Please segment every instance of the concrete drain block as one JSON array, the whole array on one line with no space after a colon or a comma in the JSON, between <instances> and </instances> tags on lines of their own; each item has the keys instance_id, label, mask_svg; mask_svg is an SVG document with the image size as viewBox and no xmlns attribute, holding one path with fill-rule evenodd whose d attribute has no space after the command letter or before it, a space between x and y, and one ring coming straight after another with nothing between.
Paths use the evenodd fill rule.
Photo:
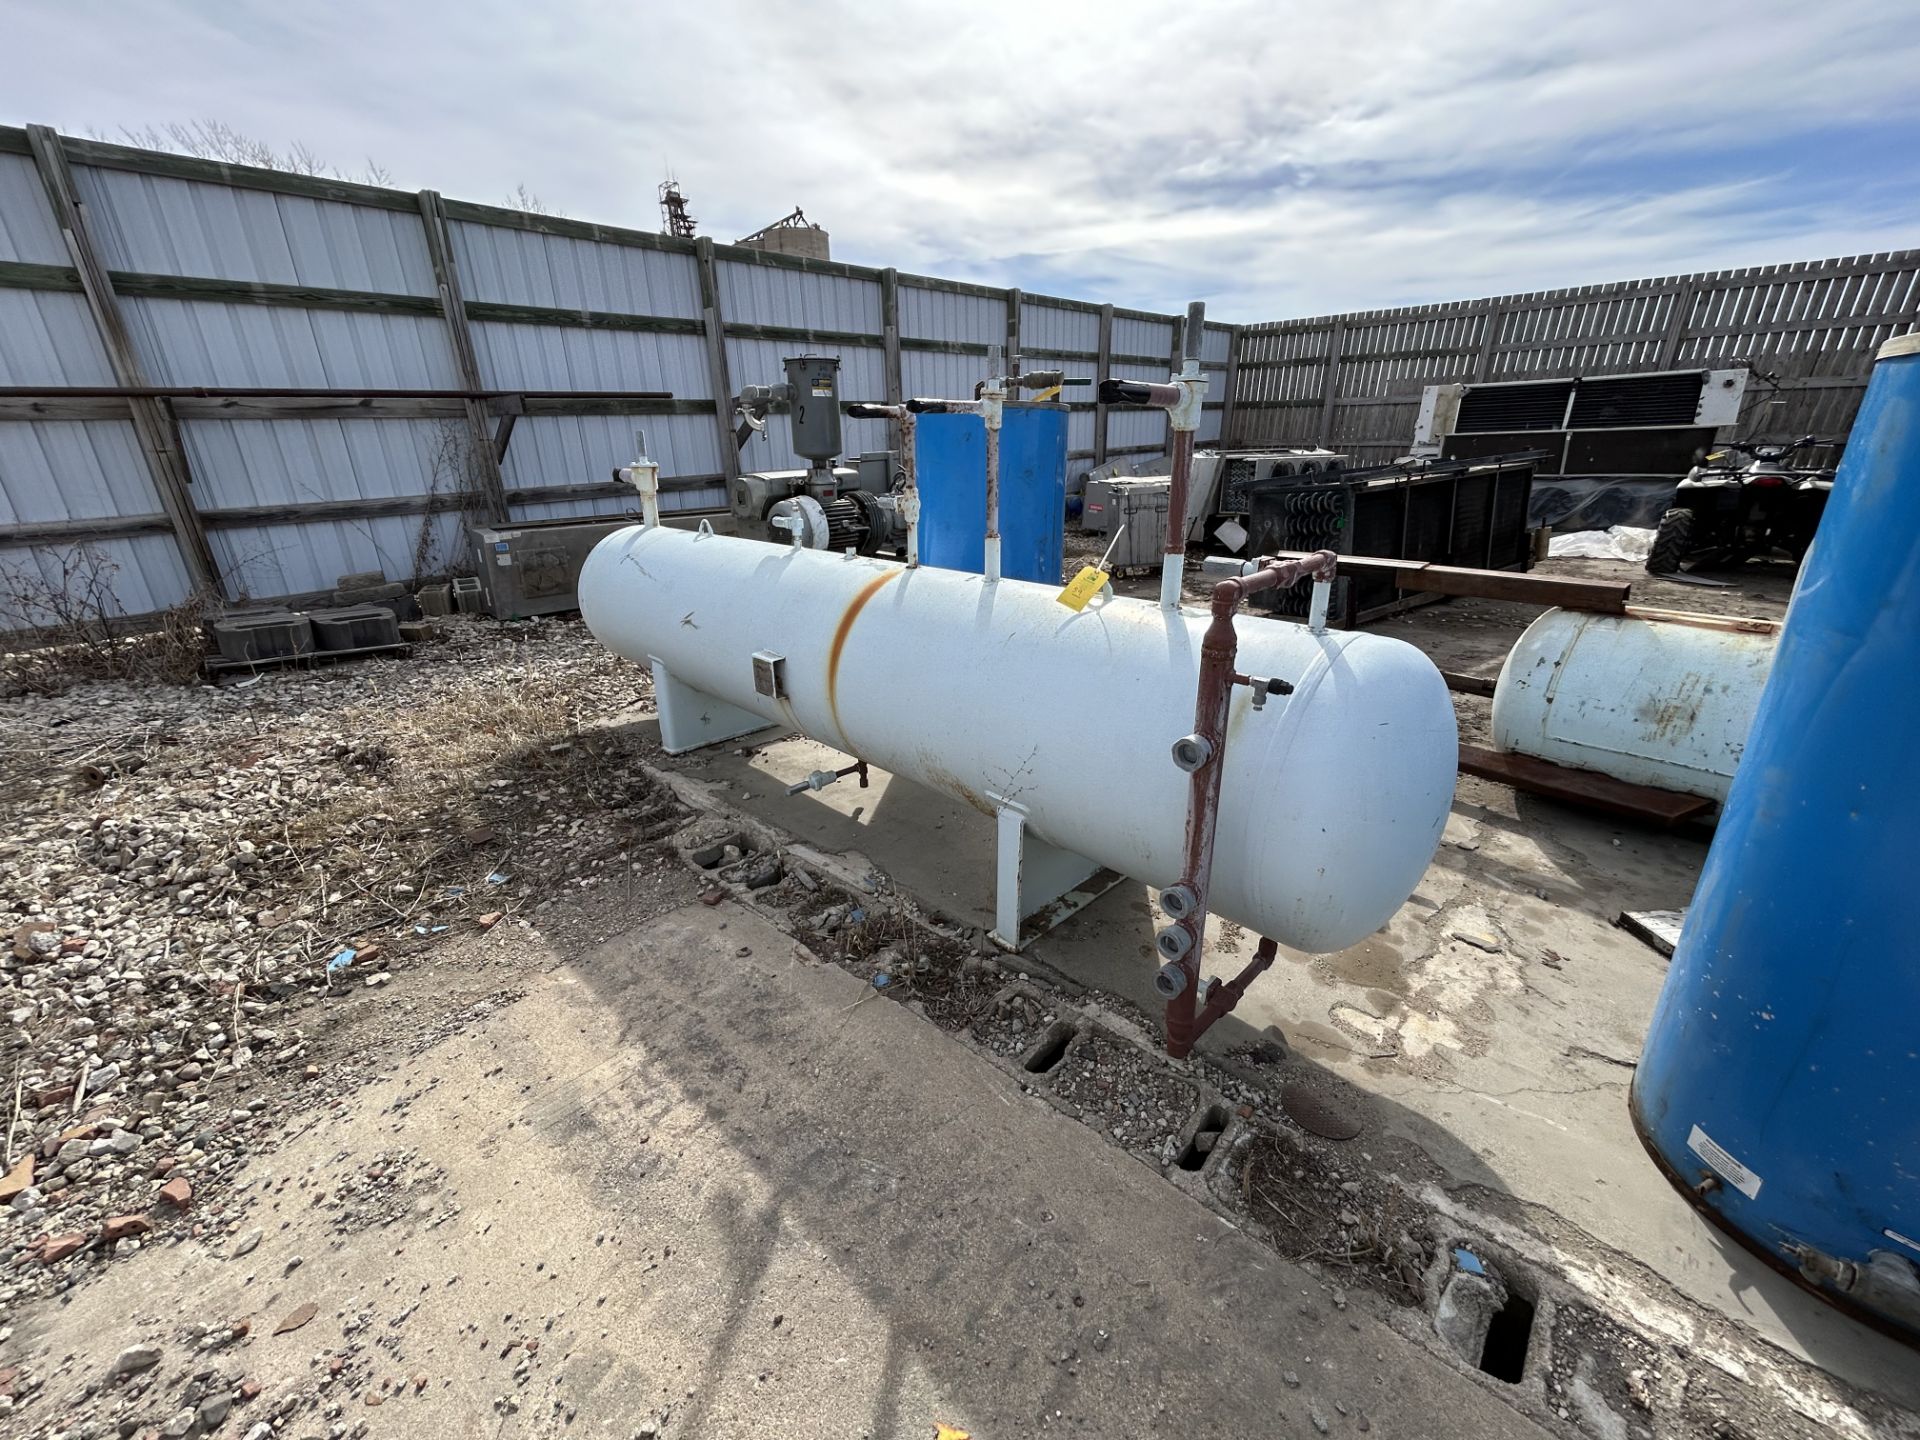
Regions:
<instances>
[{"instance_id":1,"label":"concrete drain block","mask_svg":"<svg viewBox=\"0 0 1920 1440\"><path fill-rule=\"evenodd\" d=\"M1508 1384L1517 1384L1524 1378L1531 1341L1536 1308L1534 1299L1480 1259L1475 1252L1460 1245L1453 1250L1453 1263L1434 1314L1434 1329L1465 1363Z\"/></svg>"}]
</instances>

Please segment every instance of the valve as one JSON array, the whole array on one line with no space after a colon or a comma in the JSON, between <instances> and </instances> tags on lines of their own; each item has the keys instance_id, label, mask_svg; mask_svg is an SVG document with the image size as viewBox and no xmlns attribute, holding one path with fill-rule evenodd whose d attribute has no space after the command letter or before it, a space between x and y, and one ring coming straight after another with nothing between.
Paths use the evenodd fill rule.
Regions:
<instances>
[{"instance_id":1,"label":"valve","mask_svg":"<svg viewBox=\"0 0 1920 1440\"><path fill-rule=\"evenodd\" d=\"M1171 752L1174 762L1179 769L1191 773L1199 770L1212 759L1214 752L1213 742L1194 732L1174 742Z\"/></svg>"},{"instance_id":2,"label":"valve","mask_svg":"<svg viewBox=\"0 0 1920 1440\"><path fill-rule=\"evenodd\" d=\"M787 785L786 793L791 796L800 794L808 790L819 791L841 779L841 773L834 771L814 770L804 780Z\"/></svg>"},{"instance_id":3,"label":"valve","mask_svg":"<svg viewBox=\"0 0 1920 1440\"><path fill-rule=\"evenodd\" d=\"M1256 711L1264 709L1265 702L1270 695L1291 695L1295 688L1292 683L1283 679L1268 677L1249 677L1247 682L1252 692L1252 706Z\"/></svg>"}]
</instances>

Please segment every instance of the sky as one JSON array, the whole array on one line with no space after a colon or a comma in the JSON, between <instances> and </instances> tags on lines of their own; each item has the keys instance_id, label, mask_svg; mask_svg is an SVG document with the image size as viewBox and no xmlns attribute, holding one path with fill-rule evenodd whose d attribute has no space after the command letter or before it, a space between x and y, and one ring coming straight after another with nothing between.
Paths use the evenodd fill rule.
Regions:
<instances>
[{"instance_id":1,"label":"sky","mask_svg":"<svg viewBox=\"0 0 1920 1440\"><path fill-rule=\"evenodd\" d=\"M349 174L374 160L402 187L497 204L521 185L576 219L658 230L657 183L677 176L703 233L729 242L799 207L830 231L835 259L1164 312L1203 298L1211 317L1234 324L1920 245L1920 0L1606 0L1348 0L965 7L914 3L656 4L640 0L335 0L320 6L273 0L0 0L0 120L120 139L123 128L213 119L281 148L298 142Z\"/></svg>"}]
</instances>

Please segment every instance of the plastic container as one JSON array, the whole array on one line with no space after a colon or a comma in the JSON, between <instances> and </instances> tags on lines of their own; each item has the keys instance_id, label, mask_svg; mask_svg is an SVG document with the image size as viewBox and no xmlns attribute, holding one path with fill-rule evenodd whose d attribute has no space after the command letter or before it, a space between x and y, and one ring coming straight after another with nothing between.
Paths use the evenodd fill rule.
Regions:
<instances>
[{"instance_id":1,"label":"plastic container","mask_svg":"<svg viewBox=\"0 0 1920 1440\"><path fill-rule=\"evenodd\" d=\"M1005 406L1000 448L999 516L1001 536L1002 576L1056 586L1061 581L1066 493L1067 408L1056 403L1009 403ZM922 564L980 574L985 570L985 426L975 415L925 414L916 419L916 483L920 492L919 555Z\"/></svg>"},{"instance_id":2,"label":"plastic container","mask_svg":"<svg viewBox=\"0 0 1920 1440\"><path fill-rule=\"evenodd\" d=\"M1645 1043L1632 1090L1632 1116L1652 1155L1692 1202L1747 1245L1820 1293L1911 1338L1920 1338L1920 960L1911 895L1913 857L1920 853L1920 586L1920 335L1883 347L1779 641L1779 647Z\"/></svg>"}]
</instances>

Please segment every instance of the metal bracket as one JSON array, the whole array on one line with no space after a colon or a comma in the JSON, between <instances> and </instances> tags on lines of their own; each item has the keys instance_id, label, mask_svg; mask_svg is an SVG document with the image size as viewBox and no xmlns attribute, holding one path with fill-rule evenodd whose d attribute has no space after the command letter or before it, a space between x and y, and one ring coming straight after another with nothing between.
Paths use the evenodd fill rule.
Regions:
<instances>
[{"instance_id":1,"label":"metal bracket","mask_svg":"<svg viewBox=\"0 0 1920 1440\"><path fill-rule=\"evenodd\" d=\"M997 802L997 857L996 922L988 938L1005 950L1018 951L1111 889L1122 877L1079 854L1060 848L1027 830L1025 809L1015 804ZM1023 923L1044 912L1043 923L1023 937Z\"/></svg>"},{"instance_id":2,"label":"metal bracket","mask_svg":"<svg viewBox=\"0 0 1920 1440\"><path fill-rule=\"evenodd\" d=\"M663 751L672 756L772 727L779 723L726 702L675 677L664 663L655 657L650 657Z\"/></svg>"}]
</instances>

